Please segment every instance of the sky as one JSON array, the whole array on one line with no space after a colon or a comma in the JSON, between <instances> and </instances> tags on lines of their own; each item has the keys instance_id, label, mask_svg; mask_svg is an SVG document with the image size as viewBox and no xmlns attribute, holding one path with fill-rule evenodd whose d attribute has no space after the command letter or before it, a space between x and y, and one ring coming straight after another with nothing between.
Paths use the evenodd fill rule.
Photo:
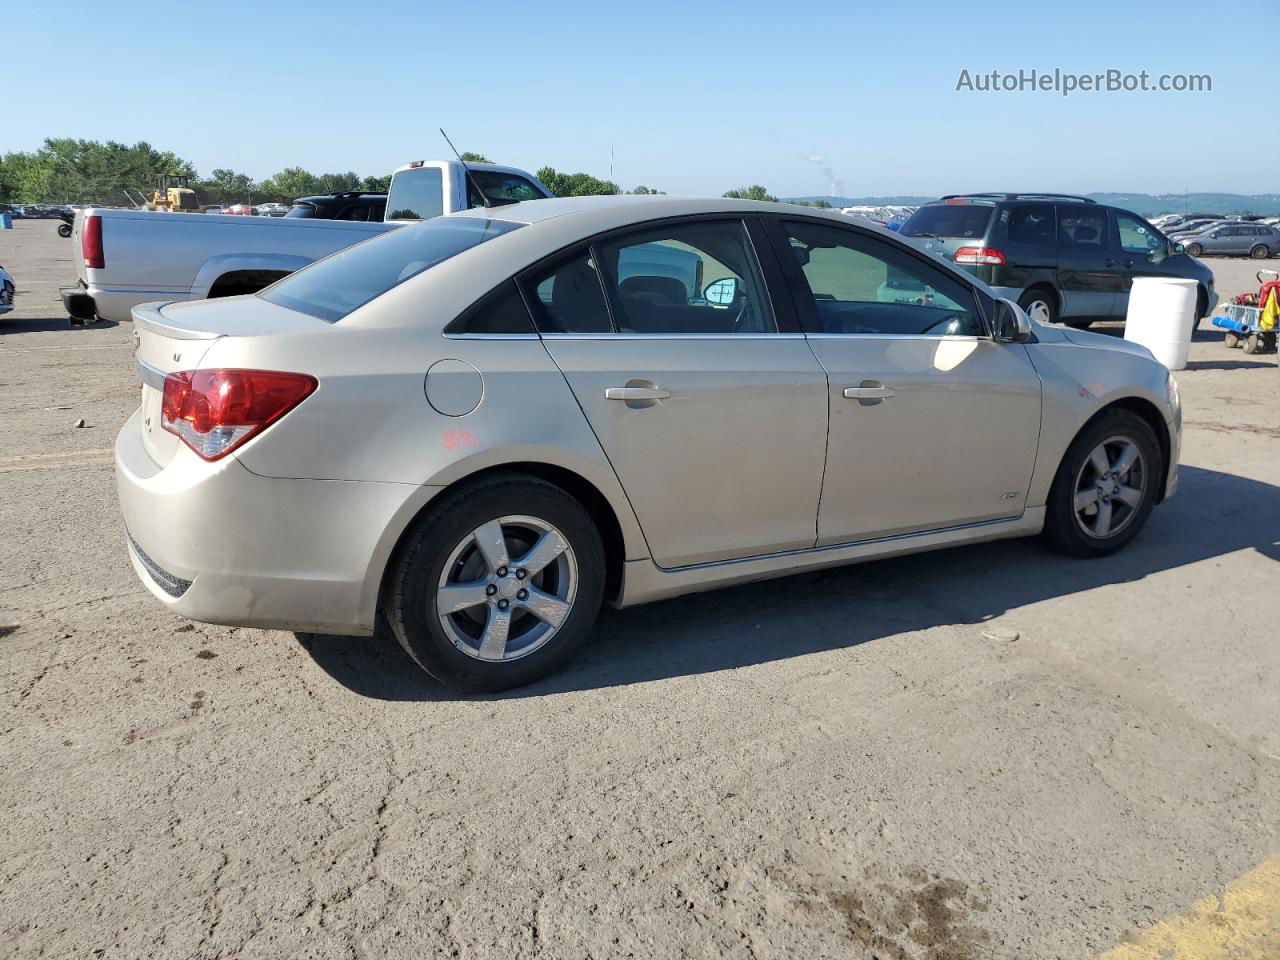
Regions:
<instances>
[{"instance_id":1,"label":"sky","mask_svg":"<svg viewBox=\"0 0 1280 960\"><path fill-rule=\"evenodd\" d=\"M641 184L679 194L718 195L728 188L760 182L777 196L920 194L982 190L1280 193L1280 134L1274 69L1265 67L1280 20L1280 0L1023 3L827 2L497 2L207 1L196 6L128 0L7 1L0 75L0 152L36 149L47 135L148 142L192 161L202 174L225 166L261 179L285 167L384 175L409 160L449 157L437 128L444 127L459 148L531 170L546 166L613 177L626 189ZM1209 74L1210 92L984 92L955 89L962 75L1038 71Z\"/></svg>"}]
</instances>

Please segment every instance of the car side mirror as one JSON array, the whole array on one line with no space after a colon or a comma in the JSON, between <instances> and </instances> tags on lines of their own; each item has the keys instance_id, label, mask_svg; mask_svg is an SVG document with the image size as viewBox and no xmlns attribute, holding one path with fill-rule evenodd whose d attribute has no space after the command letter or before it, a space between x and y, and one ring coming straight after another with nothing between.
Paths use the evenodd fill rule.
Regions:
<instances>
[{"instance_id":1,"label":"car side mirror","mask_svg":"<svg viewBox=\"0 0 1280 960\"><path fill-rule=\"evenodd\" d=\"M732 304L737 294L737 279L731 277L714 281L706 286L703 295L706 300L715 306L728 306Z\"/></svg>"},{"instance_id":2,"label":"car side mirror","mask_svg":"<svg viewBox=\"0 0 1280 960\"><path fill-rule=\"evenodd\" d=\"M1008 343L1023 343L1029 341L1032 335L1032 326L1027 314L1015 303L1006 299L997 299L994 320L994 338L997 342Z\"/></svg>"},{"instance_id":3,"label":"car side mirror","mask_svg":"<svg viewBox=\"0 0 1280 960\"><path fill-rule=\"evenodd\" d=\"M1185 253L1185 245L1180 242L1172 244L1172 250L1173 254L1181 254Z\"/></svg>"}]
</instances>

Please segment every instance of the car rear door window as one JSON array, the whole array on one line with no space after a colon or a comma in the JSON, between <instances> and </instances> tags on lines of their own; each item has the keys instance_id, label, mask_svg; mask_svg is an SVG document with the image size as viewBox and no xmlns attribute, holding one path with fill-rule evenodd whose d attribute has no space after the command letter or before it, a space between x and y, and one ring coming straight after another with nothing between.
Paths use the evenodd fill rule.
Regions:
<instances>
[{"instance_id":1,"label":"car rear door window","mask_svg":"<svg viewBox=\"0 0 1280 960\"><path fill-rule=\"evenodd\" d=\"M537 269L526 278L527 299L539 332L545 334L593 334L612 333L614 328L597 266L589 248L581 248L548 267Z\"/></svg>"},{"instance_id":2,"label":"car rear door window","mask_svg":"<svg viewBox=\"0 0 1280 960\"><path fill-rule=\"evenodd\" d=\"M776 333L777 327L765 285L745 223L738 219L723 221L693 221L645 230L600 243L598 249L605 271L619 333L658 335Z\"/></svg>"},{"instance_id":3,"label":"car rear door window","mask_svg":"<svg viewBox=\"0 0 1280 960\"><path fill-rule=\"evenodd\" d=\"M1011 242L1021 244L1052 247L1054 243L1055 231L1055 209L1050 203L1013 205L1004 214L1007 218L1007 236Z\"/></svg>"},{"instance_id":4,"label":"car rear door window","mask_svg":"<svg viewBox=\"0 0 1280 960\"><path fill-rule=\"evenodd\" d=\"M1107 221L1105 210L1082 207L1064 207L1059 210L1059 244L1071 247L1088 249L1105 247L1106 243Z\"/></svg>"},{"instance_id":5,"label":"car rear door window","mask_svg":"<svg viewBox=\"0 0 1280 960\"><path fill-rule=\"evenodd\" d=\"M482 336L536 335L527 307L515 282L507 280L465 311L445 328L444 334Z\"/></svg>"},{"instance_id":6,"label":"car rear door window","mask_svg":"<svg viewBox=\"0 0 1280 960\"><path fill-rule=\"evenodd\" d=\"M986 336L986 330L971 288L942 271L887 242L837 227L797 221L782 224L789 249L798 263L811 295L819 333L850 335L931 336Z\"/></svg>"}]
</instances>

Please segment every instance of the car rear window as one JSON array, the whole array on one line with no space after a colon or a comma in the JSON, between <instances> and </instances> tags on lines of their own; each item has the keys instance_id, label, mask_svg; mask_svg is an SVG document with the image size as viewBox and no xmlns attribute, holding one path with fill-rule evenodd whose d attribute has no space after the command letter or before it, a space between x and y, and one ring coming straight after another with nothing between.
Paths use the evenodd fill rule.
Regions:
<instances>
[{"instance_id":1,"label":"car rear window","mask_svg":"<svg viewBox=\"0 0 1280 960\"><path fill-rule=\"evenodd\" d=\"M468 216L439 218L393 230L340 251L277 282L260 293L264 300L331 322L335 322L408 279L483 242L523 226L515 222Z\"/></svg>"},{"instance_id":2,"label":"car rear window","mask_svg":"<svg viewBox=\"0 0 1280 960\"><path fill-rule=\"evenodd\" d=\"M441 169L436 167L421 167L398 172L393 176L387 200L387 219L392 221L428 219L442 215L444 211L443 188L443 175Z\"/></svg>"},{"instance_id":3,"label":"car rear window","mask_svg":"<svg viewBox=\"0 0 1280 960\"><path fill-rule=\"evenodd\" d=\"M316 214L316 206L309 204L295 203L285 215L288 218L314 218Z\"/></svg>"},{"instance_id":4,"label":"car rear window","mask_svg":"<svg viewBox=\"0 0 1280 960\"><path fill-rule=\"evenodd\" d=\"M977 239L985 236L994 208L991 204L953 204L949 203L923 206L904 223L899 232L905 236L946 237Z\"/></svg>"}]
</instances>

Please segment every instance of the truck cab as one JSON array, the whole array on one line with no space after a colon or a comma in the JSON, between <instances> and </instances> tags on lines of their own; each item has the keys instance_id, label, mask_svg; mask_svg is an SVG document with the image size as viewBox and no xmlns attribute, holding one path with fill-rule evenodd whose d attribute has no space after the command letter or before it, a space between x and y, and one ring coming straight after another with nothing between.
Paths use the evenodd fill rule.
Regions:
<instances>
[{"instance_id":1,"label":"truck cab","mask_svg":"<svg viewBox=\"0 0 1280 960\"><path fill-rule=\"evenodd\" d=\"M496 205L551 197L551 192L532 175L517 168L487 163L462 163L458 161L415 161L397 168L393 176L387 200L385 222L402 223L431 218L447 213L486 205L476 189L482 190L491 203Z\"/></svg>"}]
</instances>

